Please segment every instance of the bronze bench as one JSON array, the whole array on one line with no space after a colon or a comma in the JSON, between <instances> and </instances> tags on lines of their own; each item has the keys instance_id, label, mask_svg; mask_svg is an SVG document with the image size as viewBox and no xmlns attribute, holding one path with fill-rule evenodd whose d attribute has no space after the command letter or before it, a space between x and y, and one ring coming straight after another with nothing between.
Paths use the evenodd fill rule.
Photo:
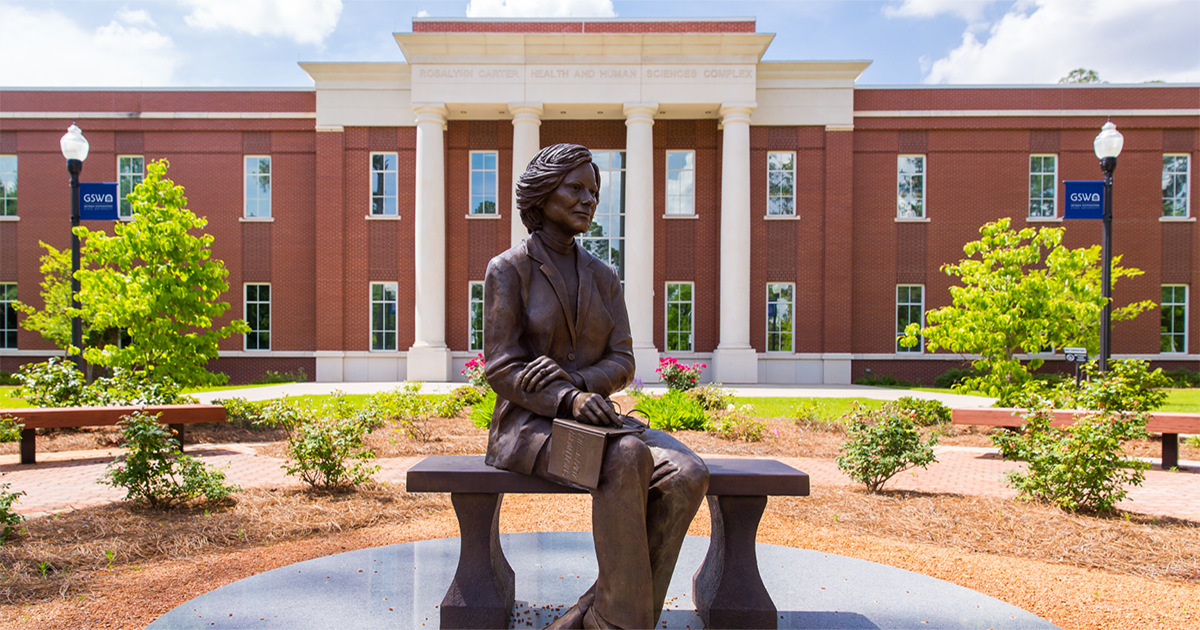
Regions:
<instances>
[{"instance_id":1,"label":"bronze bench","mask_svg":"<svg viewBox=\"0 0 1200 630\"><path fill-rule=\"evenodd\" d=\"M408 492L449 492L460 528L460 556L455 575L439 608L442 628L507 628L515 596L515 577L499 543L499 514L504 493L549 494L582 492L541 479L488 467L481 456L429 456L408 471L406 482ZM768 496L808 496L809 476L779 461L762 459L710 458L705 461L711 473L707 500L712 522L710 544L706 557L693 579L693 601L707 628L777 628L776 608L760 577L754 542Z\"/></svg>"},{"instance_id":2,"label":"bronze bench","mask_svg":"<svg viewBox=\"0 0 1200 630\"><path fill-rule=\"evenodd\" d=\"M157 405L135 406L44 408L22 408L0 409L0 417L11 417L25 426L21 433L20 464L36 464L36 445L35 428L72 428L86 426L104 426L115 425L125 416L139 410L151 415L158 414L160 423L169 425L176 432L182 451L185 425L195 423L226 422L226 414L223 406L203 404L186 405Z\"/></svg>"}]
</instances>

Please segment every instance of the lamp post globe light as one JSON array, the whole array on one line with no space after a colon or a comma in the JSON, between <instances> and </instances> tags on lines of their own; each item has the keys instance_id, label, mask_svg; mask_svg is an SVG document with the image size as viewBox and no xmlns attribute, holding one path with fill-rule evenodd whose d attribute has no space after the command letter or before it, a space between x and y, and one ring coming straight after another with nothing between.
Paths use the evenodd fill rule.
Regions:
<instances>
[{"instance_id":1,"label":"lamp post globe light","mask_svg":"<svg viewBox=\"0 0 1200 630\"><path fill-rule=\"evenodd\" d=\"M61 150L67 161L67 168L70 175L71 197L72 266L71 286L72 292L72 308L77 311L80 307L78 296L80 289L80 282L76 275L80 269L80 241L74 230L80 223L79 175L89 150L89 144L78 126L73 123L60 141ZM77 313L72 319L72 345L76 352L74 360L82 371L82 323Z\"/></svg>"},{"instance_id":2,"label":"lamp post globe light","mask_svg":"<svg viewBox=\"0 0 1200 630\"><path fill-rule=\"evenodd\" d=\"M1108 121L1103 125L1101 133L1094 139L1094 151L1100 162L1101 169L1104 174L1104 195L1102 253L1102 297L1106 300L1101 313L1100 330L1099 371L1106 372L1111 354L1111 301L1112 283L1111 278L1112 256L1112 223L1113 219L1112 200L1113 176L1117 163L1117 159L1123 147L1123 137L1112 122Z\"/></svg>"}]
</instances>

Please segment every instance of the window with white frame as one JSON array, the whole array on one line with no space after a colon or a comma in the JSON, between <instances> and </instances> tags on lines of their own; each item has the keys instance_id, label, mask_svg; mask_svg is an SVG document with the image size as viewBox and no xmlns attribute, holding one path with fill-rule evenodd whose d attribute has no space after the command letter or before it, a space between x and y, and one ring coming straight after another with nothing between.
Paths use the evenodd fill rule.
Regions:
<instances>
[{"instance_id":1,"label":"window with white frame","mask_svg":"<svg viewBox=\"0 0 1200 630\"><path fill-rule=\"evenodd\" d=\"M625 151L618 151L592 150L594 165L598 168L602 185L592 222L588 232L577 236L577 241L587 251L615 269L620 279L624 281L623 248L625 209Z\"/></svg>"},{"instance_id":2,"label":"window with white frame","mask_svg":"<svg viewBox=\"0 0 1200 630\"><path fill-rule=\"evenodd\" d=\"M495 215L498 211L498 153L494 151L471 151L470 156L470 215Z\"/></svg>"},{"instance_id":3,"label":"window with white frame","mask_svg":"<svg viewBox=\"0 0 1200 630\"><path fill-rule=\"evenodd\" d=\"M1164 217L1189 217L1189 193L1188 186L1189 176L1190 156L1186 154L1165 154L1163 158L1162 181L1162 204Z\"/></svg>"},{"instance_id":4,"label":"window with white frame","mask_svg":"<svg viewBox=\"0 0 1200 630\"><path fill-rule=\"evenodd\" d=\"M667 151L666 214L671 215L695 215L695 151Z\"/></svg>"},{"instance_id":5,"label":"window with white frame","mask_svg":"<svg viewBox=\"0 0 1200 630\"><path fill-rule=\"evenodd\" d=\"M1029 218L1057 217L1056 202L1057 178L1057 155L1031 155L1029 170Z\"/></svg>"},{"instance_id":6,"label":"window with white frame","mask_svg":"<svg viewBox=\"0 0 1200 630\"><path fill-rule=\"evenodd\" d=\"M17 348L17 312L13 305L17 300L17 285L13 283L0 284L0 308L3 314L2 328L0 328L0 348L11 349Z\"/></svg>"},{"instance_id":7,"label":"window with white frame","mask_svg":"<svg viewBox=\"0 0 1200 630\"><path fill-rule=\"evenodd\" d=\"M469 282L469 351L482 351L484 343L484 282Z\"/></svg>"},{"instance_id":8,"label":"window with white frame","mask_svg":"<svg viewBox=\"0 0 1200 630\"><path fill-rule=\"evenodd\" d=\"M1188 285L1183 285L1162 285L1160 353L1187 353L1187 340L1186 336Z\"/></svg>"},{"instance_id":9,"label":"window with white frame","mask_svg":"<svg viewBox=\"0 0 1200 630\"><path fill-rule=\"evenodd\" d=\"M896 345L896 353L918 353L923 352L923 337L917 345L910 347L900 345L898 337L903 337L909 324L923 325L924 298L922 285L897 285L896 300L896 310L897 314L896 325L897 340Z\"/></svg>"},{"instance_id":10,"label":"window with white frame","mask_svg":"<svg viewBox=\"0 0 1200 630\"><path fill-rule=\"evenodd\" d=\"M794 301L794 283L768 283L766 287L767 291L767 352L793 352Z\"/></svg>"},{"instance_id":11,"label":"window with white frame","mask_svg":"<svg viewBox=\"0 0 1200 630\"><path fill-rule=\"evenodd\" d=\"M244 160L245 192L245 218L271 218L271 156L245 156Z\"/></svg>"},{"instance_id":12,"label":"window with white frame","mask_svg":"<svg viewBox=\"0 0 1200 630\"><path fill-rule=\"evenodd\" d=\"M795 166L796 156L795 152L768 152L768 195L767 216L795 216L795 186L796 170Z\"/></svg>"},{"instance_id":13,"label":"window with white frame","mask_svg":"<svg viewBox=\"0 0 1200 630\"><path fill-rule=\"evenodd\" d=\"M397 349L397 319L398 297L398 284L394 282L388 283L371 283L371 350L389 350L393 351Z\"/></svg>"},{"instance_id":14,"label":"window with white frame","mask_svg":"<svg viewBox=\"0 0 1200 630\"><path fill-rule=\"evenodd\" d=\"M249 351L265 351L270 350L270 306L271 302L270 289L270 284L262 283L254 284L246 283L245 288L245 299L244 306L245 320L250 329L245 338L245 349Z\"/></svg>"},{"instance_id":15,"label":"window with white frame","mask_svg":"<svg viewBox=\"0 0 1200 630\"><path fill-rule=\"evenodd\" d=\"M899 155L897 163L897 179L898 185L897 208L897 218L925 218L924 190L925 168L925 155Z\"/></svg>"},{"instance_id":16,"label":"window with white frame","mask_svg":"<svg viewBox=\"0 0 1200 630\"><path fill-rule=\"evenodd\" d=\"M396 216L398 212L398 153L370 153L371 206L370 211L371 216Z\"/></svg>"},{"instance_id":17,"label":"window with white frame","mask_svg":"<svg viewBox=\"0 0 1200 630\"><path fill-rule=\"evenodd\" d=\"M0 155L0 216L17 216L17 184L18 158L14 155Z\"/></svg>"},{"instance_id":18,"label":"window with white frame","mask_svg":"<svg viewBox=\"0 0 1200 630\"><path fill-rule=\"evenodd\" d=\"M685 352L693 352L693 283L689 282L666 283L666 351Z\"/></svg>"},{"instance_id":19,"label":"window with white frame","mask_svg":"<svg viewBox=\"0 0 1200 630\"><path fill-rule=\"evenodd\" d=\"M144 180L144 156L118 156L118 180L119 218L132 218L132 204L126 197L132 193L135 187Z\"/></svg>"}]
</instances>

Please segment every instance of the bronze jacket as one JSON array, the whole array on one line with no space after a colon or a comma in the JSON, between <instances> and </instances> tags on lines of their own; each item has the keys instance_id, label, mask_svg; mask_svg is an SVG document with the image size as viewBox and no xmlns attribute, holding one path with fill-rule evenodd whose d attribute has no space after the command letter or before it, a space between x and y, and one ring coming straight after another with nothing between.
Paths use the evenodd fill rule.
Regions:
<instances>
[{"instance_id":1,"label":"bronze jacket","mask_svg":"<svg viewBox=\"0 0 1200 630\"><path fill-rule=\"evenodd\" d=\"M553 418L564 398L576 389L566 380L556 380L533 394L521 391L517 379L525 365L543 354L553 359L567 372L582 377L586 390L606 397L628 385L634 374L631 334L621 286L615 271L576 243L579 284L576 322L571 320L566 285L538 238L532 236L490 261L485 278L484 352L486 363L486 377L498 396L490 427L486 463L494 467L529 474L532 470L537 456L549 436Z\"/></svg>"}]
</instances>

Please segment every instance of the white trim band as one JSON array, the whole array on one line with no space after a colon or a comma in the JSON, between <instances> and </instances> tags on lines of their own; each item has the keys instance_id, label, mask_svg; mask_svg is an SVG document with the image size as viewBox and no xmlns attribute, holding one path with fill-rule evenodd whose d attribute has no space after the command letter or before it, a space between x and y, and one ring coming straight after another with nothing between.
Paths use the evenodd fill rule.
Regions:
<instances>
[{"instance_id":1,"label":"white trim band","mask_svg":"<svg viewBox=\"0 0 1200 630\"><path fill-rule=\"evenodd\" d=\"M1200 116L1200 109L1137 109L1133 110L902 110L854 111L854 118L932 118L945 117L954 118L977 117L1109 117L1113 116L1132 117L1163 116L1184 116L1195 117Z\"/></svg>"}]
</instances>

